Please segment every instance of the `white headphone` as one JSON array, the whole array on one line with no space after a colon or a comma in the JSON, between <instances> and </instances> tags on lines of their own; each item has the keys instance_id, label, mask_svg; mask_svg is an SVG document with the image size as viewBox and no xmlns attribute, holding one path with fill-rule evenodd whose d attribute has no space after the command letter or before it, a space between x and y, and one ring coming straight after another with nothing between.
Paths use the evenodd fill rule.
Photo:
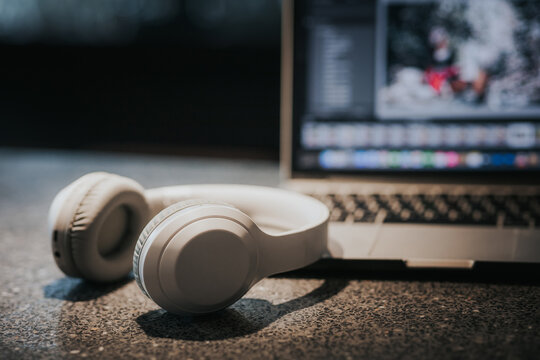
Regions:
<instances>
[{"instance_id":1,"label":"white headphone","mask_svg":"<svg viewBox=\"0 0 540 360\"><path fill-rule=\"evenodd\" d=\"M167 187L145 190L134 180L116 175L101 172L87 174L61 190L52 203L49 213L49 227L52 238L52 248L57 265L65 274L99 282L116 281L126 276L132 268L137 284L146 295L168 311L181 314L200 314L219 310L232 304L245 294L249 288L266 276L306 266L318 260L326 250L329 212L325 205L311 197L275 188L241 185L196 185Z\"/></svg>"}]
</instances>

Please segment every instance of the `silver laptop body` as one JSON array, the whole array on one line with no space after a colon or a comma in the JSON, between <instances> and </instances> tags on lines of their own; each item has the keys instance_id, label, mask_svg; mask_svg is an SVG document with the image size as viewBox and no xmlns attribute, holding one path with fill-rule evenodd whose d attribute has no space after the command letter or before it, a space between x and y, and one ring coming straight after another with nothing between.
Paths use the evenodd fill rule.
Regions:
<instances>
[{"instance_id":1,"label":"silver laptop body","mask_svg":"<svg viewBox=\"0 0 540 360\"><path fill-rule=\"evenodd\" d=\"M467 69L467 57L497 56L489 42L480 45L473 35L476 24L454 24L443 21L451 11L465 11L460 18L472 19L483 11L463 1L460 8L449 9L444 1L283 1L282 24L281 167L283 186L317 197L331 208L332 219L329 229L329 257L340 259L369 260L400 260L410 267L472 268L476 262L540 263L540 167L538 159L540 147L540 79L523 83L518 96L512 98L505 61L514 54L507 53L481 67ZM508 21L519 18L519 12L526 10L527 1L510 1L507 11ZM505 105L493 104L493 93L497 86L507 86ZM492 26L489 12L483 15L484 26ZM415 52L411 50L415 41L426 48ZM513 29L509 28L498 35L501 42ZM540 61L537 50L527 61ZM524 100L527 91L538 95Z\"/></svg>"}]
</instances>

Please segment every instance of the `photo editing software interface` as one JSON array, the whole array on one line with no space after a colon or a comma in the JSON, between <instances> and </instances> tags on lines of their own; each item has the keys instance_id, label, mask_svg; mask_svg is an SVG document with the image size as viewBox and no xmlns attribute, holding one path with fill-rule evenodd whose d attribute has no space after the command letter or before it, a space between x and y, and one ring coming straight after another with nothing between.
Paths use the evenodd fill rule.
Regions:
<instances>
[{"instance_id":1,"label":"photo editing software interface","mask_svg":"<svg viewBox=\"0 0 540 360\"><path fill-rule=\"evenodd\" d=\"M299 171L455 171L540 170L540 0L443 0L439 1L409 0L351 1L324 0L300 1L295 2L294 50L294 146L293 169Z\"/></svg>"}]
</instances>

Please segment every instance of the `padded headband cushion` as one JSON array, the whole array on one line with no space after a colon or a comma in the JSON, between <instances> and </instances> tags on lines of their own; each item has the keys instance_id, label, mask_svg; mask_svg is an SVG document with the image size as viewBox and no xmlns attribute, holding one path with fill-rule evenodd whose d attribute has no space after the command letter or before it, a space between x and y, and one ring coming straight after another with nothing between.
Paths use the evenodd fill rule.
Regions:
<instances>
[{"instance_id":1,"label":"padded headband cushion","mask_svg":"<svg viewBox=\"0 0 540 360\"><path fill-rule=\"evenodd\" d=\"M131 259L138 234L149 217L149 208L143 194L143 189L136 181L123 177L105 173L89 174L81 179L78 203L75 208L69 230L69 239L72 252L72 260L77 270L86 279L96 281L116 281L126 276L131 269Z\"/></svg>"},{"instance_id":2,"label":"padded headband cushion","mask_svg":"<svg viewBox=\"0 0 540 360\"><path fill-rule=\"evenodd\" d=\"M139 274L139 263L141 254L145 244L151 234L164 220L177 213L185 209L193 206L209 204L217 204L230 206L229 204L207 200L195 199L187 200L176 203L164 209L155 216L144 228L140 235L136 244L134 253L133 254L133 273L136 281L139 287L147 297L150 297L142 283Z\"/></svg>"}]
</instances>

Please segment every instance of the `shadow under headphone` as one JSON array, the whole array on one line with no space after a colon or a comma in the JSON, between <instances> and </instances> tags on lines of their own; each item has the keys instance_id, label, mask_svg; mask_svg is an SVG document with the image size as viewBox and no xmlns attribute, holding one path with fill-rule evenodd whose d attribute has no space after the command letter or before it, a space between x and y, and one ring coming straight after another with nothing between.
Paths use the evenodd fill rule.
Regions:
<instances>
[{"instance_id":1,"label":"shadow under headphone","mask_svg":"<svg viewBox=\"0 0 540 360\"><path fill-rule=\"evenodd\" d=\"M327 246L327 228L329 213L325 205L310 197L281 189L243 185L193 185L166 187L146 190L131 178L100 172L85 175L61 190L55 198L49 212L49 225L55 262L66 275L98 282L112 282L124 278L132 268L137 283L144 294L168 311L180 314L201 314L223 309L241 298L253 285L266 276L303 267L316 261L325 253Z\"/></svg>"}]
</instances>

